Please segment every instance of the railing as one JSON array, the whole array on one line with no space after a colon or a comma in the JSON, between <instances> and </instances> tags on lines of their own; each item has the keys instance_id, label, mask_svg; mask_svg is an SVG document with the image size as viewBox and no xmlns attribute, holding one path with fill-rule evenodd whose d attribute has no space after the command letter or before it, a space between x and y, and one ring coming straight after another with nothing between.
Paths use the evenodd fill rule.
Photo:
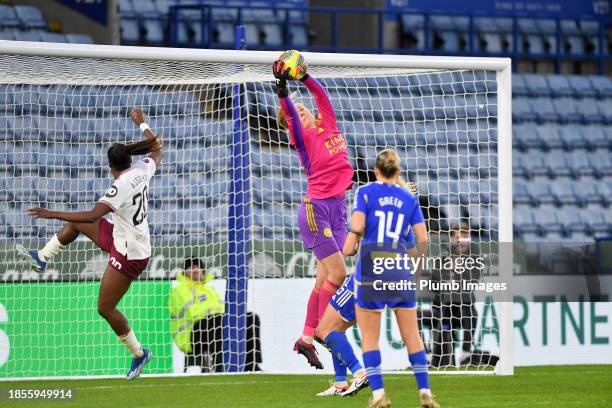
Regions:
<instances>
[{"instance_id":1,"label":"railing","mask_svg":"<svg viewBox=\"0 0 612 408\"><path fill-rule=\"evenodd\" d=\"M569 35L588 37L584 32L563 32L562 21L568 18L521 15L485 14L474 14L470 15L436 12L418 13L376 9L311 7L276 7L272 12L269 7L255 6L179 5L170 8L169 43L171 47L186 47L231 49L234 45L233 41L221 42L215 39L215 31L214 10L232 10L235 15L234 25L245 24L244 14L246 9L250 12L261 10L274 13L275 20L269 24L279 24L282 28L282 43L273 45L255 42L247 37L247 49L276 50L283 48L298 48L305 50L323 52L376 53L479 56L512 57L515 72L520 59L554 61L556 73L560 73L562 62L582 60L596 61L600 76L605 73L607 63L611 61L611 57L607 50L606 34L612 25L604 20L581 17L581 21L597 22L598 28L594 53L576 53L566 52L564 40ZM349 47L339 45L338 37L339 27L339 15L367 14L376 16L376 47ZM524 34L520 31L518 22L522 19L543 20L554 20L556 25L554 35L555 47L548 52L536 53L523 50L522 39ZM330 31L330 41L328 45L316 45L291 42L291 31L297 27L307 29L306 19L296 19L291 13L310 13L328 14L331 20ZM422 31L424 42L417 47L385 47L385 22L399 22L396 40L401 44L404 34L401 21L403 15L422 16L423 25L413 29ZM482 50L477 44L481 34L511 35L512 40L510 46L500 52ZM438 31L462 34L466 39L464 48L460 50L452 50L434 47L434 38ZM480 18L503 19L512 19L512 29L508 31L489 31L479 30L474 22ZM467 30L463 32L456 29L435 27L431 20L436 16L462 17L468 19ZM190 26L199 25L199 38L192 41L179 41L179 28L182 23ZM246 24L259 24L255 19ZM536 31L527 34L539 35Z\"/></svg>"}]
</instances>

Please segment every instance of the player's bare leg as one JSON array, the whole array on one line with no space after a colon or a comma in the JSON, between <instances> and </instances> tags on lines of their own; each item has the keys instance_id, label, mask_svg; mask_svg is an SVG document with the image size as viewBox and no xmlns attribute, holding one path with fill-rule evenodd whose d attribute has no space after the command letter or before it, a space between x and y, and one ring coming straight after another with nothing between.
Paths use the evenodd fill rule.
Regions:
<instances>
[{"instance_id":1,"label":"player's bare leg","mask_svg":"<svg viewBox=\"0 0 612 408\"><path fill-rule=\"evenodd\" d=\"M369 407L376 408L390 407L391 403L384 391L383 381L381 371L381 357L379 347L381 312L377 310L367 310L357 306L355 308L357 320L362 337L363 360L372 390L372 395L369 401Z\"/></svg>"},{"instance_id":2,"label":"player's bare leg","mask_svg":"<svg viewBox=\"0 0 612 408\"><path fill-rule=\"evenodd\" d=\"M48 262L67 245L74 241L80 233L84 234L98 246L98 234L100 219L92 223L75 223L69 222L65 224L59 232L54 235L42 249L38 251L34 250L29 250L18 244L16 248L17 253L37 272L42 272L45 268Z\"/></svg>"},{"instance_id":3,"label":"player's bare leg","mask_svg":"<svg viewBox=\"0 0 612 408\"><path fill-rule=\"evenodd\" d=\"M133 361L130 370L127 375L127 379L134 379L140 374L145 365L151 358L151 351L142 348L135 335L131 329L125 316L117 309L117 305L130 287L132 280L122 274L111 266L107 266L100 285L98 300L98 313L106 320L133 357Z\"/></svg>"},{"instance_id":4,"label":"player's bare leg","mask_svg":"<svg viewBox=\"0 0 612 408\"><path fill-rule=\"evenodd\" d=\"M408 348L409 358L417 383L419 390L420 403L422 408L439 408L439 406L430 390L428 373L424 347L418 326L416 308L412 309L400 309L394 310L402 338Z\"/></svg>"},{"instance_id":5,"label":"player's bare leg","mask_svg":"<svg viewBox=\"0 0 612 408\"><path fill-rule=\"evenodd\" d=\"M319 296L321 288L327 278L328 273L326 268L321 262L317 261L315 286L312 291L308 301L306 318L302 336L298 339L294 345L294 351L305 356L311 366L321 369L324 367L318 358L316 349L313 343L315 330L319 323L319 317L318 313L319 305Z\"/></svg>"}]
</instances>

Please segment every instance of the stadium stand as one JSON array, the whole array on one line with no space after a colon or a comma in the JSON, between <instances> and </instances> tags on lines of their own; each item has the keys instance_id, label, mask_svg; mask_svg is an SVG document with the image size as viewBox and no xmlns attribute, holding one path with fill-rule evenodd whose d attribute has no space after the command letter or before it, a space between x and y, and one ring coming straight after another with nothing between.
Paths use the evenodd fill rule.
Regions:
<instances>
[{"instance_id":1,"label":"stadium stand","mask_svg":"<svg viewBox=\"0 0 612 408\"><path fill-rule=\"evenodd\" d=\"M193 136L173 139L191 141L169 146L165 164L178 178L162 177L151 186L152 229L165 234L188 234L180 220L190 212L200 213L197 224L185 224L223 237L223 231L210 213L222 211L229 193L228 163L222 162L231 156L227 146L233 127L232 122L207 118L194 94L161 92L151 87L119 87L91 96L80 97L78 91L63 92L43 86L18 85L22 92L0 92L2 106L10 106L11 115L0 112L0 127L6 130L0 138L0 171L7 176L0 179L19 184L2 186L4 197L14 205L5 213L3 230L6 238L18 235L44 236L48 231L22 216L25 203L40 200L80 207L90 205L106 187L101 179L105 166L103 146L135 130L125 124L126 106L137 103L163 107L157 114L173 114L173 120L158 123L151 117L151 126L164 134ZM612 120L610 114L612 79L601 77L574 77L514 75L514 164L515 238L529 240L578 240L612 234ZM486 143L474 143L470 148L477 149L479 156L457 155L452 141L469 140L478 141L477 135L450 127L439 141L431 130L443 126L426 105L413 108L408 122L396 124L384 123L385 115L374 116L362 114L367 104L397 112L397 107L387 106L383 94L375 98L367 93L367 87L350 87L348 98L341 87L330 87L332 100L339 107L340 127L346 134L353 159L359 150L370 167L376 152L365 144L373 133L381 146L393 134L408 135L416 147L398 148L408 170L408 178L416 181L444 179L449 182L419 184L420 194L429 195L430 202L448 212L469 216L473 225L483 225L497 200L497 196L478 192L495 189L496 155ZM278 237L295 228L295 211L305 187L305 179L301 172L290 173L300 168L296 154L289 155L295 163L281 165L288 152L260 147L253 131L252 160L256 233L268 237ZM273 95L259 97L256 103L249 101L251 115L268 115L277 106ZM423 78L417 78L412 93L429 92L435 98L443 98L443 87L433 87ZM446 118L461 117L461 112L475 104L467 99L463 104L457 102L443 110ZM279 217L271 217L264 207L277 200L286 203ZM478 127L495 138L495 128L484 118ZM269 196L261 198L261 186L275 183ZM467 174L479 175L480 181L462 181ZM566 108L580 105L593 107L584 111ZM91 156L96 158L94 165L83 166ZM434 148L438 156L426 155L426 150ZM193 142L205 129L214 135L199 137ZM437 192L455 193L441 196L437 199ZM352 109L358 105L361 117ZM156 211L163 203L165 212ZM20 174L19 179L6 174ZM53 145L53 141L70 142ZM71 96L57 99L63 93ZM472 205L477 198L481 205Z\"/></svg>"},{"instance_id":2,"label":"stadium stand","mask_svg":"<svg viewBox=\"0 0 612 408\"><path fill-rule=\"evenodd\" d=\"M49 25L39 9L35 6L23 5L11 6L0 4L0 40L7 40L43 42L68 43L92 44L94 43L91 37L85 34L64 34L48 31Z\"/></svg>"}]
</instances>

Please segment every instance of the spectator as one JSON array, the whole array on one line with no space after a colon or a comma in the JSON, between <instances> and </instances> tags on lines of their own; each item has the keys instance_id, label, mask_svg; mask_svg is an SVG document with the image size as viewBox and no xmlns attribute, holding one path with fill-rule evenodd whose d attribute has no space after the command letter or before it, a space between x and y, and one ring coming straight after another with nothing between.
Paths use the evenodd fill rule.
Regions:
<instances>
[{"instance_id":1,"label":"spectator","mask_svg":"<svg viewBox=\"0 0 612 408\"><path fill-rule=\"evenodd\" d=\"M223 331L222 318L225 308L218 292L207 284L214 278L205 272L201 259L196 258L187 258L184 263L184 270L177 275L178 284L171 290L169 304L171 319L170 327L175 342L181 351L185 352L185 368L192 366L200 367L203 372L211 371L216 372L223 371Z\"/></svg>"},{"instance_id":2,"label":"spectator","mask_svg":"<svg viewBox=\"0 0 612 408\"><path fill-rule=\"evenodd\" d=\"M185 371L190 367L197 366L203 372L223 372L223 345L224 341L223 330L225 306L222 299L215 289L207 285L215 278L206 272L202 261L197 258L187 258L184 263L184 270L177 275L178 284L171 290L169 304L171 319L170 327L175 342L181 351L185 352ZM260 327L260 320L256 314L249 312L246 317L247 332L245 364L245 371L261 371L259 366L261 362Z\"/></svg>"},{"instance_id":3,"label":"spectator","mask_svg":"<svg viewBox=\"0 0 612 408\"><path fill-rule=\"evenodd\" d=\"M472 291L444 290L435 291L434 301L432 306L433 324L436 329L435 334L439 337L434 339L432 366L443 366L454 365L454 351L452 345L458 342L458 333L463 334L460 364L464 365L470 363L471 359L473 340L478 318L474 303L474 295ZM452 228L450 234L450 241L448 247L443 255L455 259L454 265L465 265L465 259L462 263L457 262L457 258L476 257L479 253L477 245L470 241L470 231L467 224L461 223ZM432 282L447 282L465 280L476 283L480 278L482 271L477 268L461 271L451 268L432 271Z\"/></svg>"}]
</instances>

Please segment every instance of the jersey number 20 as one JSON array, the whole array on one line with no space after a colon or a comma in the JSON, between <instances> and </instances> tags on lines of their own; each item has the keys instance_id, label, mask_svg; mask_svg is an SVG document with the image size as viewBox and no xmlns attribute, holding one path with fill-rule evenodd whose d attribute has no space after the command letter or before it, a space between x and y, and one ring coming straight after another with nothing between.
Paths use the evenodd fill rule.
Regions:
<instances>
[{"instance_id":1,"label":"jersey number 20","mask_svg":"<svg viewBox=\"0 0 612 408\"><path fill-rule=\"evenodd\" d=\"M399 214L396 222L394 227L393 224L394 214L391 210L386 213L382 211L375 211L375 216L379 218L378 227L378 231L377 242L385 242L385 237L390 238L394 243L399 241L402 229L404 218L404 214Z\"/></svg>"},{"instance_id":2,"label":"jersey number 20","mask_svg":"<svg viewBox=\"0 0 612 408\"><path fill-rule=\"evenodd\" d=\"M145 219L147 215L147 187L145 186L143 190L133 196L133 205L138 205L137 209L133 217L133 225L136 226L141 224Z\"/></svg>"}]
</instances>

